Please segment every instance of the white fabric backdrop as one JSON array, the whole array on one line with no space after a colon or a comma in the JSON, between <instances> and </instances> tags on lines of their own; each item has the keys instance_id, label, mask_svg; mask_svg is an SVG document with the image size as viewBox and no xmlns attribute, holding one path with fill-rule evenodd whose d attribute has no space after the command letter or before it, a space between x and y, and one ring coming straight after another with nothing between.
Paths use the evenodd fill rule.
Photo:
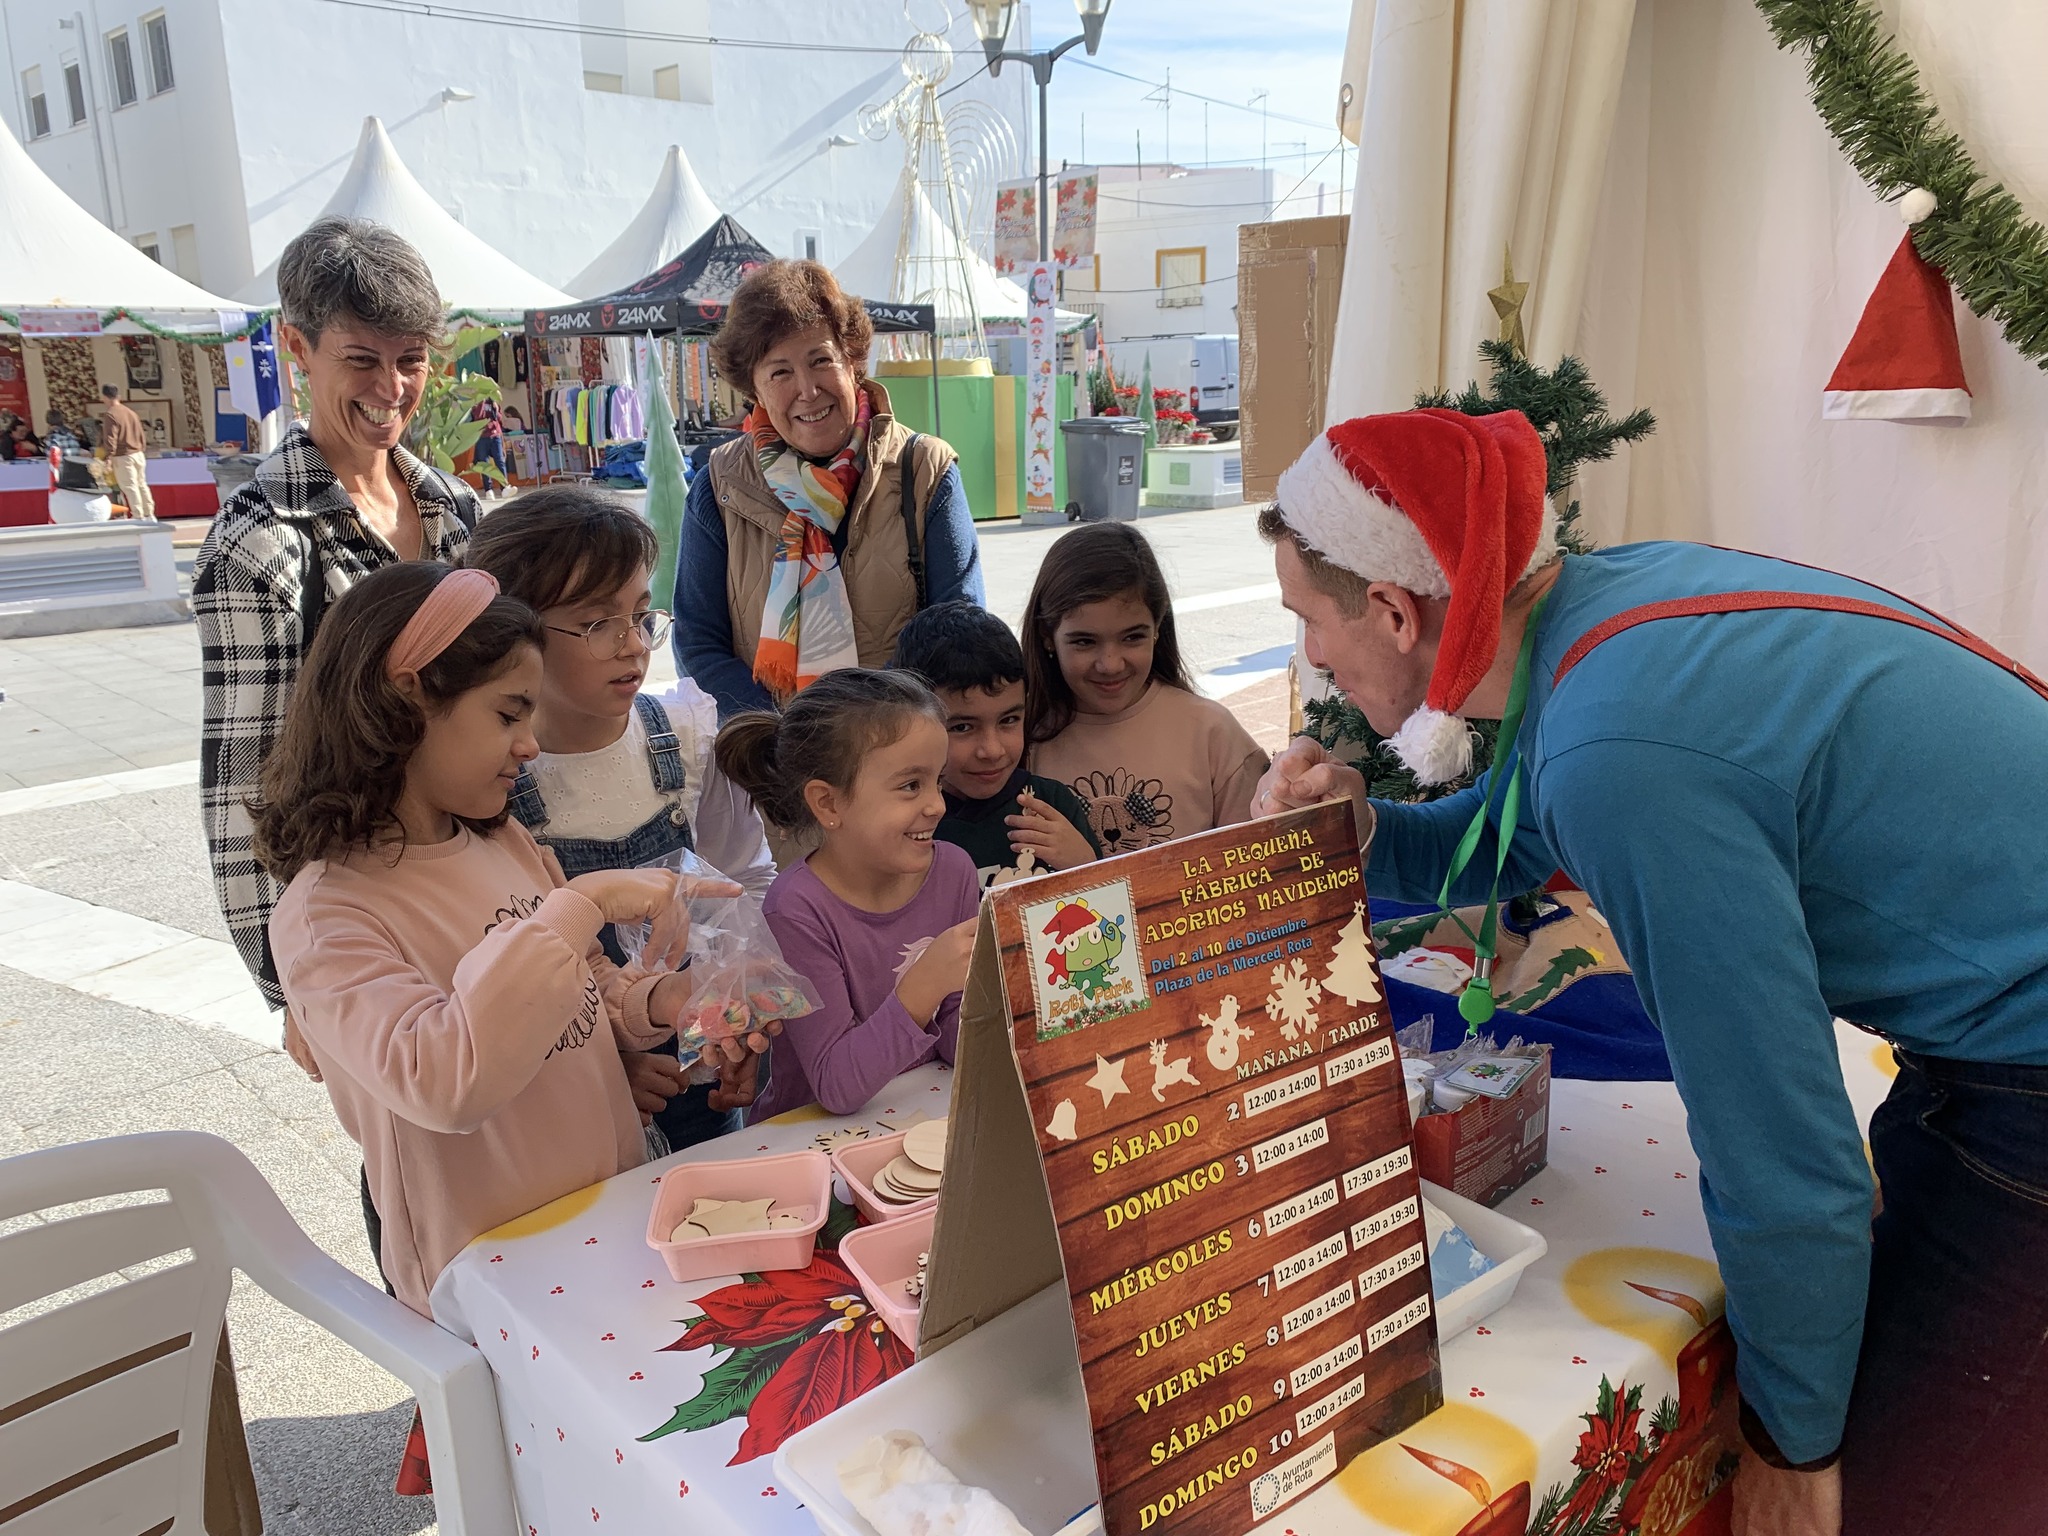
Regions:
<instances>
[{"instance_id":1,"label":"white fabric backdrop","mask_svg":"<svg viewBox=\"0 0 2048 1536\"><path fill-rule=\"evenodd\" d=\"M1356 0L1347 57L1347 74L1364 73L1364 100L1356 102L1360 161L1329 395L1328 420L1407 407L1420 390L1460 387L1476 374L1479 341L1499 331L1487 291L1501 282L1503 250L1512 247L1516 280L1531 282L1524 321L1531 356L1554 363L1576 331L1606 151L1636 0Z\"/></svg>"},{"instance_id":2,"label":"white fabric backdrop","mask_svg":"<svg viewBox=\"0 0 2048 1536\"><path fill-rule=\"evenodd\" d=\"M1477 341L1496 332L1486 290L1499 283L1502 243L1512 242L1518 278L1532 281L1525 320L1532 357L1547 364L1568 350L1584 357L1618 409L1649 405L1661 421L1654 438L1584 477L1588 526L1602 542L1671 536L1734 545L1846 570L1934 606L2040 670L2048 663L2048 375L2016 356L1992 327L1957 309L1976 414L1961 428L1820 420L1820 393L1904 227L1844 162L1807 99L1800 60L1777 50L1752 0L1356 0L1345 77L1366 82L1355 112L1362 151L1330 396L1330 419L1406 406L1419 389L1459 386L1478 371ZM2048 219L2048 100L2039 71L2048 54L2048 8L2033 0L1891 0L1887 11L1949 124L2037 218Z\"/></svg>"},{"instance_id":3,"label":"white fabric backdrop","mask_svg":"<svg viewBox=\"0 0 2048 1536\"><path fill-rule=\"evenodd\" d=\"M1589 471L1584 492L1590 528L1601 541L1672 537L1735 545L1848 571L1925 602L2041 671L2048 661L2048 375L2016 356L1992 326L1956 306L1975 415L1961 428L1819 420L1820 393L1903 229L1844 161L1811 106L1798 58L1779 52L1750 0L1643 0L1637 12L1595 235L1577 347L1616 404L1652 407L1660 429L1613 467ZM2048 10L2033 0L1903 0L1891 7L1900 38L1944 114L1986 172L2004 181L2037 220L2048 215L2048 102L2039 69L2048 52Z\"/></svg>"}]
</instances>

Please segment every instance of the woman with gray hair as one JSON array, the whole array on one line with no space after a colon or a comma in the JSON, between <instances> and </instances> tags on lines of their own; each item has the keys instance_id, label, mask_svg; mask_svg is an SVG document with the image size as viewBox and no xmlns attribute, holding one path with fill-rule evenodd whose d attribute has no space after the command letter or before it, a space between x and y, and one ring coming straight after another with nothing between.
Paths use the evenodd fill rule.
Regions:
<instances>
[{"instance_id":1,"label":"woman with gray hair","mask_svg":"<svg viewBox=\"0 0 2048 1536\"><path fill-rule=\"evenodd\" d=\"M306 379L312 407L221 510L197 558L192 601L201 637L204 696L200 769L203 815L218 899L233 940L271 1008L284 1008L266 928L281 889L255 861L247 803L256 792L263 761L280 733L292 685L328 601L374 570L407 559L459 560L480 507L469 487L421 462L400 444L432 369L430 344L444 333L445 309L427 264L412 246L388 228L366 221L331 217L318 220L287 246L277 266L284 346Z\"/></svg>"}]
</instances>

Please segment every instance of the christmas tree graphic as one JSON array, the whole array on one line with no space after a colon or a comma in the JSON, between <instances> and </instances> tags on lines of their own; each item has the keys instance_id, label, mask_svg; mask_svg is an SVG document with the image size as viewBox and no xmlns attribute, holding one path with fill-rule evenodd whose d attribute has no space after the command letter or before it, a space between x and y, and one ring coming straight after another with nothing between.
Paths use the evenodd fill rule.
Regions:
<instances>
[{"instance_id":1,"label":"christmas tree graphic","mask_svg":"<svg viewBox=\"0 0 2048 1536\"><path fill-rule=\"evenodd\" d=\"M1367 910L1364 904L1355 902L1353 915L1340 932L1322 982L1324 991L1342 998L1350 1006L1383 1001L1375 978L1372 947L1367 930Z\"/></svg>"}]
</instances>

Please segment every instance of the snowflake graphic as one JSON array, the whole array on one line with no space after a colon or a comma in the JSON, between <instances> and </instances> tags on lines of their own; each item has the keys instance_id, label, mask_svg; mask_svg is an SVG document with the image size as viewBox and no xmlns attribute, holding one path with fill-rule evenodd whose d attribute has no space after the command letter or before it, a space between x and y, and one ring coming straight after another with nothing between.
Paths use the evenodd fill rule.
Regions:
<instances>
[{"instance_id":1,"label":"snowflake graphic","mask_svg":"<svg viewBox=\"0 0 2048 1536\"><path fill-rule=\"evenodd\" d=\"M1308 976L1306 960L1298 958L1287 964L1275 966L1271 975L1273 990L1265 1000L1264 1011L1279 1024L1282 1035L1288 1041L1296 1041L1315 1027L1318 1021L1316 1006L1324 995L1320 981Z\"/></svg>"}]
</instances>

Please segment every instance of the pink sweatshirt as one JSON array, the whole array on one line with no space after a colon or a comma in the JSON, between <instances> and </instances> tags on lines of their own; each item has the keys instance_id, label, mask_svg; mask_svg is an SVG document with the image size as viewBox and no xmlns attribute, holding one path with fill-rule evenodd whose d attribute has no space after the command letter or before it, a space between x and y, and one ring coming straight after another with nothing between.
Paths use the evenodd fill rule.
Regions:
<instances>
[{"instance_id":1,"label":"pink sweatshirt","mask_svg":"<svg viewBox=\"0 0 2048 1536\"><path fill-rule=\"evenodd\" d=\"M309 865L291 882L271 918L271 936L284 994L319 1065L342 1127L362 1146L370 1190L383 1224L382 1264L400 1300L429 1316L429 1289L444 1266L479 1233L643 1161L645 1143L617 1049L646 1049L671 1033L646 1014L654 977L628 986L597 945L602 913L565 883L556 863L517 822L484 837L463 830L445 844L407 847L399 859L365 851Z\"/></svg>"}]
</instances>

